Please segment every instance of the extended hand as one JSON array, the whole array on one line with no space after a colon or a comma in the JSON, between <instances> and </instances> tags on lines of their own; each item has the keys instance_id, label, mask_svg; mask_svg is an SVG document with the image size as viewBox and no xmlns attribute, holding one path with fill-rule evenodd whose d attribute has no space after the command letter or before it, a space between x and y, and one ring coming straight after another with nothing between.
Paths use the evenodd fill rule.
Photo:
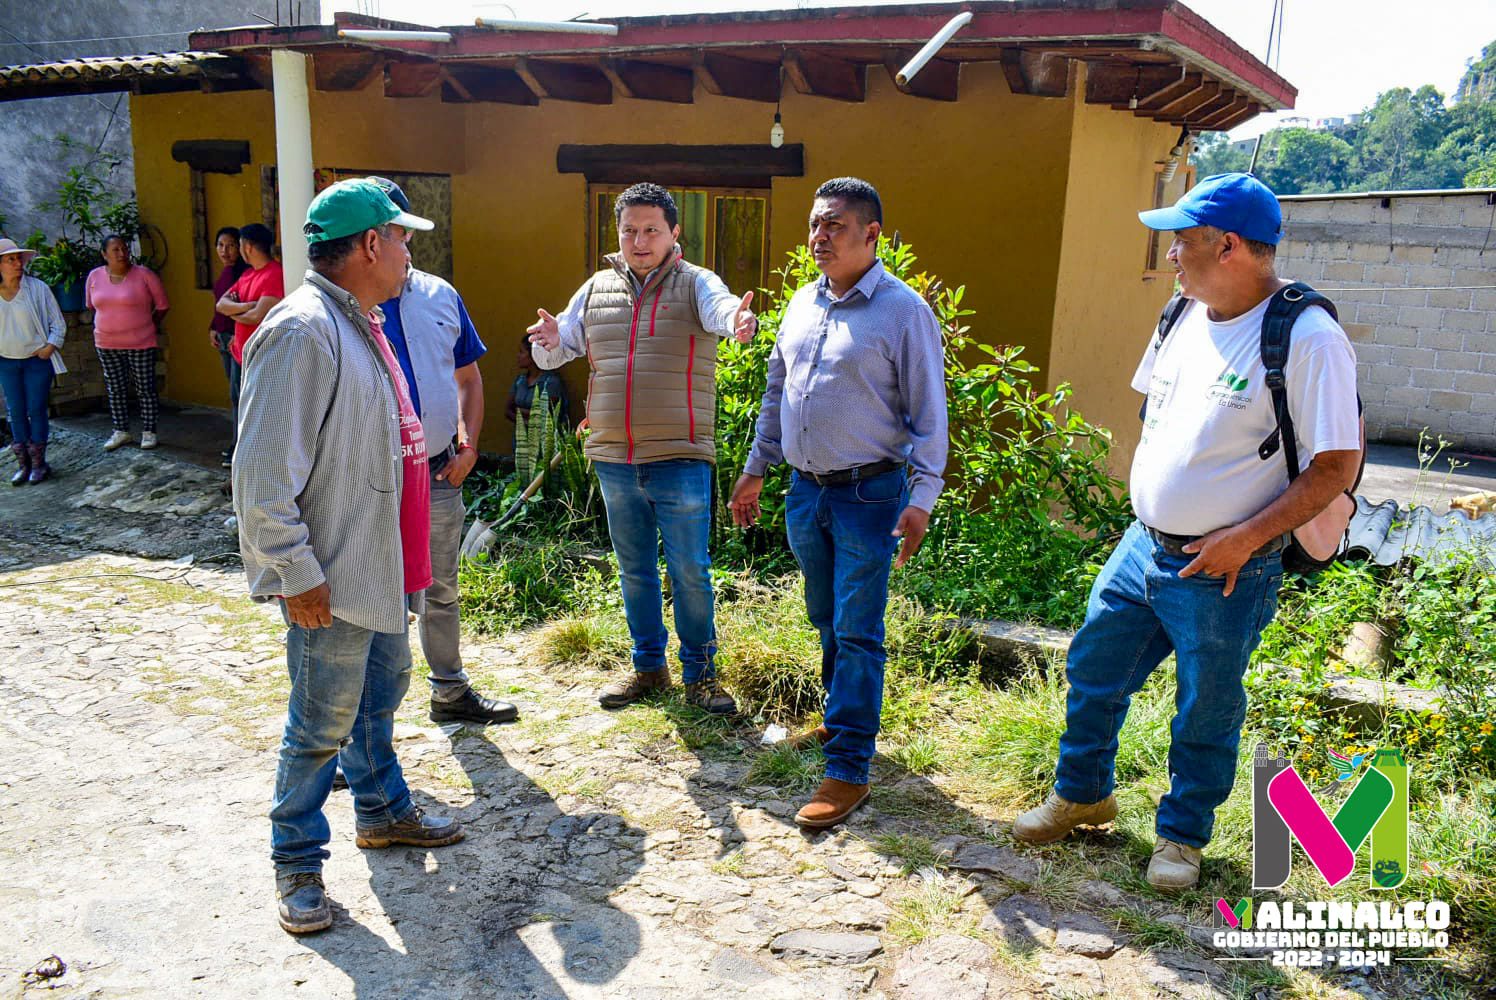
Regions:
<instances>
[{"instance_id":1,"label":"extended hand","mask_svg":"<svg viewBox=\"0 0 1496 1000\"><path fill-rule=\"evenodd\" d=\"M301 594L285 598L288 615L293 624L309 629L321 628L330 626L333 620L330 610L330 586L325 582L318 586Z\"/></svg>"},{"instance_id":2,"label":"extended hand","mask_svg":"<svg viewBox=\"0 0 1496 1000\"><path fill-rule=\"evenodd\" d=\"M476 451L469 448L462 448L435 477L454 487L459 487L474 467L477 459Z\"/></svg>"},{"instance_id":3,"label":"extended hand","mask_svg":"<svg viewBox=\"0 0 1496 1000\"><path fill-rule=\"evenodd\" d=\"M537 309L538 321L527 328L527 332L531 343L537 344L547 351L553 351L560 345L560 339L559 326L554 316L543 309Z\"/></svg>"},{"instance_id":4,"label":"extended hand","mask_svg":"<svg viewBox=\"0 0 1496 1000\"><path fill-rule=\"evenodd\" d=\"M760 514L759 500L763 484L763 477L743 473L735 483L728 506L736 525L743 528L753 526Z\"/></svg>"},{"instance_id":5,"label":"extended hand","mask_svg":"<svg viewBox=\"0 0 1496 1000\"><path fill-rule=\"evenodd\" d=\"M734 318L734 335L739 344L747 344L753 337L757 329L757 320L750 308L754 293L750 291L743 296Z\"/></svg>"},{"instance_id":6,"label":"extended hand","mask_svg":"<svg viewBox=\"0 0 1496 1000\"><path fill-rule=\"evenodd\" d=\"M1201 573L1225 578L1223 596L1228 597L1233 592L1239 570L1252 555L1260 545L1237 526L1216 530L1195 541L1183 546L1183 551L1196 557L1178 573L1181 578Z\"/></svg>"},{"instance_id":7,"label":"extended hand","mask_svg":"<svg viewBox=\"0 0 1496 1000\"><path fill-rule=\"evenodd\" d=\"M902 512L892 533L892 537L903 538L894 564L894 568L902 568L918 552L928 528L930 513L921 509L907 505Z\"/></svg>"}]
</instances>

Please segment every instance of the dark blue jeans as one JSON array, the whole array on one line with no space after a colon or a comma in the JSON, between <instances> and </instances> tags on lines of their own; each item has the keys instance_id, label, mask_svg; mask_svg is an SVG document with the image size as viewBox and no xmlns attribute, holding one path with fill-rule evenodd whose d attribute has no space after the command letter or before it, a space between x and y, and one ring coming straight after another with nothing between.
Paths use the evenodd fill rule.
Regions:
<instances>
[{"instance_id":1,"label":"dark blue jeans","mask_svg":"<svg viewBox=\"0 0 1496 1000\"><path fill-rule=\"evenodd\" d=\"M1232 595L1223 597L1224 578L1178 575L1192 558L1168 554L1135 521L1112 554L1091 590L1086 621L1068 649L1067 727L1061 738L1055 789L1065 800L1094 804L1113 792L1118 737L1132 698L1153 671L1172 651L1176 658L1176 712L1172 724L1168 763L1171 785L1156 811L1156 831L1160 836L1195 847L1204 847L1211 837L1215 810L1230 796L1247 702L1242 678L1263 631L1275 613L1282 574L1281 553L1254 557L1241 567Z\"/></svg>"},{"instance_id":2,"label":"dark blue jeans","mask_svg":"<svg viewBox=\"0 0 1496 1000\"><path fill-rule=\"evenodd\" d=\"M607 511L610 538L619 563L622 594L633 646L632 659L636 671L647 672L664 668L668 635L663 620L661 584L658 567L661 540L672 589L675 622L684 682L690 684L715 675L714 599L710 575L709 543L712 465L702 460L669 460L637 464L594 462Z\"/></svg>"},{"instance_id":3,"label":"dark blue jeans","mask_svg":"<svg viewBox=\"0 0 1496 1000\"><path fill-rule=\"evenodd\" d=\"M823 487L794 474L786 505L787 536L803 575L808 619L820 634L822 649L822 679L826 694L825 724L831 735L824 747L827 777L855 784L867 784L880 721L886 651L884 618L892 558L898 542L891 534L908 499L905 472L901 469L854 484Z\"/></svg>"},{"instance_id":4,"label":"dark blue jeans","mask_svg":"<svg viewBox=\"0 0 1496 1000\"><path fill-rule=\"evenodd\" d=\"M48 442L49 432L48 414L49 398L54 375L51 361L32 357L22 359L0 358L0 390L4 395L8 419L15 444L44 444Z\"/></svg>"},{"instance_id":5,"label":"dark blue jeans","mask_svg":"<svg viewBox=\"0 0 1496 1000\"><path fill-rule=\"evenodd\" d=\"M408 633L378 633L335 618L329 628L307 629L288 623L287 658L291 682L287 719L277 770L271 820L272 858L279 874L321 870L331 832L322 809L332 787L335 760L340 760L352 793L358 826L369 827L400 820L414 808L392 745L395 712L408 688L411 663Z\"/></svg>"}]
</instances>

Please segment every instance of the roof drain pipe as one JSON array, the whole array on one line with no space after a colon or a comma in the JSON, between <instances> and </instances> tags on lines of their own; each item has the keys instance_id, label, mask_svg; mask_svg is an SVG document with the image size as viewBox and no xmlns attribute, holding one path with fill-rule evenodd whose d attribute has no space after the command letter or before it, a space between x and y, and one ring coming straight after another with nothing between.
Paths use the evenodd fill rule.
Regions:
<instances>
[{"instance_id":1,"label":"roof drain pipe","mask_svg":"<svg viewBox=\"0 0 1496 1000\"><path fill-rule=\"evenodd\" d=\"M420 41L451 42L452 38L451 33L446 31L363 29L342 29L337 32L340 39L360 41Z\"/></svg>"},{"instance_id":2,"label":"roof drain pipe","mask_svg":"<svg viewBox=\"0 0 1496 1000\"><path fill-rule=\"evenodd\" d=\"M951 38L959 30L972 20L972 12L961 12L949 20L898 72L895 76L896 85L901 88L907 87L910 82Z\"/></svg>"},{"instance_id":3,"label":"roof drain pipe","mask_svg":"<svg viewBox=\"0 0 1496 1000\"><path fill-rule=\"evenodd\" d=\"M534 21L479 17L474 21L478 27L502 31L522 31L605 35L616 36L619 30L617 25L592 22L566 21Z\"/></svg>"}]
</instances>

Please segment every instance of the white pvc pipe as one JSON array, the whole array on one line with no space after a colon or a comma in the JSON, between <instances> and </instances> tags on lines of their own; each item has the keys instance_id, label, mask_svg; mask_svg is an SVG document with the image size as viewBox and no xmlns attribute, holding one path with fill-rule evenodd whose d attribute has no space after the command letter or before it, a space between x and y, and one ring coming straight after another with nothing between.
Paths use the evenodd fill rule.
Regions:
<instances>
[{"instance_id":1,"label":"white pvc pipe","mask_svg":"<svg viewBox=\"0 0 1496 1000\"><path fill-rule=\"evenodd\" d=\"M280 231L286 293L301 285L308 264L307 245L302 229L314 192L314 174L306 55L289 49L277 48L271 51L276 141L276 160L279 195Z\"/></svg>"},{"instance_id":2,"label":"white pvc pipe","mask_svg":"<svg viewBox=\"0 0 1496 1000\"><path fill-rule=\"evenodd\" d=\"M896 75L895 79L898 86L907 86L909 82L950 39L957 31L972 20L972 12L963 12L954 17L934 35Z\"/></svg>"},{"instance_id":3,"label":"white pvc pipe","mask_svg":"<svg viewBox=\"0 0 1496 1000\"><path fill-rule=\"evenodd\" d=\"M363 41L425 41L450 42L452 37L450 32L442 31L363 29L341 29L338 33L339 38Z\"/></svg>"},{"instance_id":4,"label":"white pvc pipe","mask_svg":"<svg viewBox=\"0 0 1496 1000\"><path fill-rule=\"evenodd\" d=\"M565 21L558 22L517 20L478 17L475 22L477 26L494 30L513 31L546 32L605 35L613 36L619 34L617 25L589 22Z\"/></svg>"}]
</instances>

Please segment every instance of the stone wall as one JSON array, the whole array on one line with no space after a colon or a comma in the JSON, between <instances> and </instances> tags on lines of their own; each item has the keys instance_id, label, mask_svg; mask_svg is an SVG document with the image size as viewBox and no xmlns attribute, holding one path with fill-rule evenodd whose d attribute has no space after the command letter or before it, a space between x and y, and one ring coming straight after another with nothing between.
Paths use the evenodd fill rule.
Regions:
<instances>
[{"instance_id":1,"label":"stone wall","mask_svg":"<svg viewBox=\"0 0 1496 1000\"><path fill-rule=\"evenodd\" d=\"M1278 252L1279 274L1314 284L1335 302L1356 350L1368 435L1374 441L1415 442L1423 428L1460 448L1496 454L1496 217L1496 190L1348 195L1297 196L1281 198L1286 231Z\"/></svg>"}]
</instances>

